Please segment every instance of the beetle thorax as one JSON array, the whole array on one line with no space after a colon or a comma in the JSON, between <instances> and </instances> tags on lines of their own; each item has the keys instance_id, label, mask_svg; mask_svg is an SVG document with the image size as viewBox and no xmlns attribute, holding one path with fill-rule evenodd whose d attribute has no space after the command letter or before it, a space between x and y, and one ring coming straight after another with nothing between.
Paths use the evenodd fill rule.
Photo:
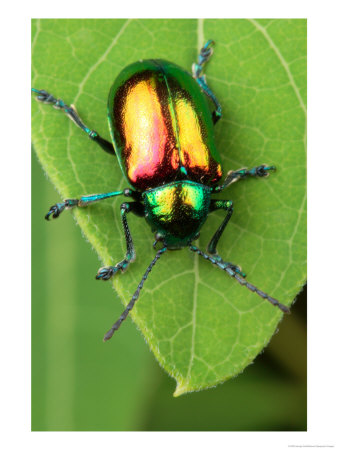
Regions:
<instances>
[{"instance_id":1,"label":"beetle thorax","mask_svg":"<svg viewBox=\"0 0 338 450\"><path fill-rule=\"evenodd\" d=\"M156 235L156 240L162 240L164 245L170 249L176 249L184 247L190 244L197 236L199 231L206 219L209 211L211 189L204 185L189 181L178 181L143 192L143 197L145 205L145 216L147 221Z\"/></svg>"}]
</instances>

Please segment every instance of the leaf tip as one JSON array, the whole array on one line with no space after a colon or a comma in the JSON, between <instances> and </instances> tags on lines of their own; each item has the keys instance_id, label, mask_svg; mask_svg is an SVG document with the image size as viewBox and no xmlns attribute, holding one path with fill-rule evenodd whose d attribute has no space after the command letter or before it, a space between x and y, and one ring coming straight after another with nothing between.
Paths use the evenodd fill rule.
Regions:
<instances>
[{"instance_id":1,"label":"leaf tip","mask_svg":"<svg viewBox=\"0 0 338 450\"><path fill-rule=\"evenodd\" d=\"M174 397L178 397L191 391L192 390L190 386L186 384L182 384L178 383L175 391L173 395Z\"/></svg>"}]
</instances>

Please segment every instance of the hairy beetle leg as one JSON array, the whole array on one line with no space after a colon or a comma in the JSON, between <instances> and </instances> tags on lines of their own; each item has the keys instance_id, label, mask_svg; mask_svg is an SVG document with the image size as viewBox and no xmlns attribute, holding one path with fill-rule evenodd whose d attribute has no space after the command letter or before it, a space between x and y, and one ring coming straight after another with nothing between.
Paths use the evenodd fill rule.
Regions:
<instances>
[{"instance_id":1,"label":"hairy beetle leg","mask_svg":"<svg viewBox=\"0 0 338 450\"><path fill-rule=\"evenodd\" d=\"M246 277L246 274L242 271L240 267L229 262L224 261L218 254L216 249L218 242L232 215L233 211L233 202L230 200L216 200L212 199L209 208L209 213L217 210L222 209L227 212L226 216L220 226L216 231L209 243L207 249L207 251L210 255L218 264L218 265L224 269L229 268L235 272L243 277Z\"/></svg>"},{"instance_id":2,"label":"hairy beetle leg","mask_svg":"<svg viewBox=\"0 0 338 450\"><path fill-rule=\"evenodd\" d=\"M222 185L213 188L213 193L218 193L231 184L245 178L250 177L266 177L272 172L276 171L276 166L263 164L262 165L254 167L250 169L243 168L235 171L229 171Z\"/></svg>"},{"instance_id":3,"label":"hairy beetle leg","mask_svg":"<svg viewBox=\"0 0 338 450\"><path fill-rule=\"evenodd\" d=\"M136 256L133 243L128 224L126 216L130 211L137 215L144 217L144 206L140 202L134 201L136 202L126 202L122 203L120 207L122 223L126 242L127 251L125 257L122 261L118 263L114 266L109 266L100 268L96 276L96 279L100 279L106 281L115 275L119 270L123 272L127 269L130 263L134 261ZM124 192L125 195L132 195L130 190L126 189Z\"/></svg>"},{"instance_id":4,"label":"hairy beetle leg","mask_svg":"<svg viewBox=\"0 0 338 450\"><path fill-rule=\"evenodd\" d=\"M214 41L208 40L205 45L201 49L198 58L198 62L192 64L192 75L196 80L203 92L211 99L214 104L216 108L212 114L213 123L216 124L222 115L222 109L220 104L215 95L212 91L207 84L206 80L206 76L202 73L205 65L210 58L213 52Z\"/></svg>"},{"instance_id":5,"label":"hairy beetle leg","mask_svg":"<svg viewBox=\"0 0 338 450\"><path fill-rule=\"evenodd\" d=\"M91 129L86 125L84 123L78 113L74 105L69 106L61 99L56 98L45 90L39 90L32 87L32 92L37 93L36 100L42 103L50 104L56 109L62 110L70 120L71 120L81 129L87 134L89 138L98 144L103 150L112 155L115 155L115 151L112 143L106 140L99 135L96 131Z\"/></svg>"},{"instance_id":6,"label":"hairy beetle leg","mask_svg":"<svg viewBox=\"0 0 338 450\"><path fill-rule=\"evenodd\" d=\"M66 209L70 209L76 207L86 207L95 202L121 195L125 195L126 197L139 198L140 194L128 188L121 191L115 191L107 193L87 195L83 196L78 199L67 199L60 203L53 205L45 216L45 220L49 220L51 215L55 219Z\"/></svg>"},{"instance_id":7,"label":"hairy beetle leg","mask_svg":"<svg viewBox=\"0 0 338 450\"><path fill-rule=\"evenodd\" d=\"M240 266L232 264L232 263L224 261L219 255L211 255L211 256L217 263L219 267L224 269L229 268L244 278L246 277L246 273L242 272L242 270Z\"/></svg>"}]
</instances>

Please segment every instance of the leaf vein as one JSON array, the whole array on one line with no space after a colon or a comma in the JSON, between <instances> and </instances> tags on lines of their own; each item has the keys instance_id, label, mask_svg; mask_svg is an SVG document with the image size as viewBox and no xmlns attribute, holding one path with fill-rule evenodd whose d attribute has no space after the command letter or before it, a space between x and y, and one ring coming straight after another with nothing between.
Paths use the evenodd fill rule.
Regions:
<instances>
[{"instance_id":1,"label":"leaf vein","mask_svg":"<svg viewBox=\"0 0 338 450\"><path fill-rule=\"evenodd\" d=\"M101 63L105 61L106 58L109 53L115 46L132 19L128 19L123 25L120 30L112 41L111 43L105 51L100 57L95 64L92 65L83 79L79 86L78 92L74 99L74 103L77 101L83 91L83 87L91 75L97 68Z\"/></svg>"},{"instance_id":2,"label":"leaf vein","mask_svg":"<svg viewBox=\"0 0 338 450\"><path fill-rule=\"evenodd\" d=\"M288 78L303 111L306 117L306 109L305 105L301 96L297 85L296 84L288 64L268 33L265 28L264 28L254 19L248 19L263 35L269 44L272 50L273 50L280 61L288 77Z\"/></svg>"}]
</instances>

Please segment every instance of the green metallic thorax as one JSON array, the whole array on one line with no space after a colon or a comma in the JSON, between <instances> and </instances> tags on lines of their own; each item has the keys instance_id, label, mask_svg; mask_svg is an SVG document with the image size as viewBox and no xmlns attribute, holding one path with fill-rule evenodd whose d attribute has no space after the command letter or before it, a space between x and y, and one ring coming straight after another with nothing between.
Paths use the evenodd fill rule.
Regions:
<instances>
[{"instance_id":1,"label":"green metallic thorax","mask_svg":"<svg viewBox=\"0 0 338 450\"><path fill-rule=\"evenodd\" d=\"M163 241L165 246L171 249L177 249L190 244L193 240L197 238L199 231L207 218L210 202L211 188L195 182L189 181L178 181L143 192L143 198L145 206L145 217L153 232L156 232Z\"/></svg>"}]
</instances>

